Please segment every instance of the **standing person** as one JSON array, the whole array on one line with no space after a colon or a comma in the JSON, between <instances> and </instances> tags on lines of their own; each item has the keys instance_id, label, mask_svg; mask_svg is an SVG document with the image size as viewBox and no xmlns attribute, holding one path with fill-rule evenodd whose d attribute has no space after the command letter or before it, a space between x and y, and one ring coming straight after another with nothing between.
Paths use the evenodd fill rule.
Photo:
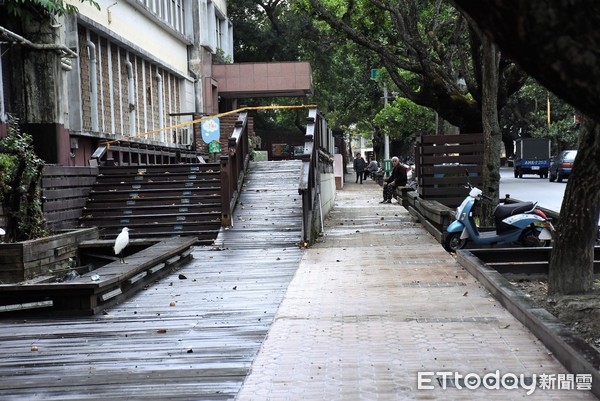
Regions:
<instances>
[{"instance_id":1,"label":"standing person","mask_svg":"<svg viewBox=\"0 0 600 401\"><path fill-rule=\"evenodd\" d=\"M360 178L360 184L362 184L364 171L366 166L366 162L365 161L362 157L360 153L357 153L355 158L353 162L353 166L356 173L356 182L357 184Z\"/></svg>"},{"instance_id":2,"label":"standing person","mask_svg":"<svg viewBox=\"0 0 600 401\"><path fill-rule=\"evenodd\" d=\"M392 160L393 169L389 177L385 180L383 188L383 201L379 203L391 203L391 199L393 195L394 191L398 186L402 186L406 185L407 181L407 176L406 171L399 161L398 157L393 157Z\"/></svg>"}]
</instances>

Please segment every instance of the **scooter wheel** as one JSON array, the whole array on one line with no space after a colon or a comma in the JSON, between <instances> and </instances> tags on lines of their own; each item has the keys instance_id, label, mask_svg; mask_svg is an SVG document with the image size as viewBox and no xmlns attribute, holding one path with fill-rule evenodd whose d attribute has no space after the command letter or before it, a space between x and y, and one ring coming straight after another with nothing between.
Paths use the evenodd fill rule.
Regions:
<instances>
[{"instance_id":1,"label":"scooter wheel","mask_svg":"<svg viewBox=\"0 0 600 401\"><path fill-rule=\"evenodd\" d=\"M466 244L468 239L460 239L461 233L459 232L454 232L452 233L448 233L444 241L444 249L448 252L455 252L459 249L463 249Z\"/></svg>"}]
</instances>

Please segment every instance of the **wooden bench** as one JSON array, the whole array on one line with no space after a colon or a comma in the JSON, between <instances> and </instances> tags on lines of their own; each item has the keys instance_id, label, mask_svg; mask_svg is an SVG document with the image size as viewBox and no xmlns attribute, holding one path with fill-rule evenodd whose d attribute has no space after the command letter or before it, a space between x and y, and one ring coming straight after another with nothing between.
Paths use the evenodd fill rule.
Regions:
<instances>
[{"instance_id":1,"label":"wooden bench","mask_svg":"<svg viewBox=\"0 0 600 401\"><path fill-rule=\"evenodd\" d=\"M192 258L191 248L197 241L197 237L176 237L162 240L126 258L126 264L115 261L82 275L75 279L60 283L32 283L9 285L0 285L0 294L4 301L4 305L0 307L0 312L39 307L44 307L53 313L70 314L95 314L108 307L130 296L149 282L159 279Z\"/></svg>"}]
</instances>

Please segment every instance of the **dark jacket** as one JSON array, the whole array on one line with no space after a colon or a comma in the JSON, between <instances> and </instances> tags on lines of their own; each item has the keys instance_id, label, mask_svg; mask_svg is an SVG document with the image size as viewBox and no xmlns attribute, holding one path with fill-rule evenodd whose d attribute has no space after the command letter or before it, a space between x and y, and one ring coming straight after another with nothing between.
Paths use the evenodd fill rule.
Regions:
<instances>
[{"instance_id":1,"label":"dark jacket","mask_svg":"<svg viewBox=\"0 0 600 401\"><path fill-rule=\"evenodd\" d=\"M364 172L365 166L366 168L366 163L364 159L361 157L359 158L355 158L353 164L353 165L355 172Z\"/></svg>"},{"instance_id":2,"label":"dark jacket","mask_svg":"<svg viewBox=\"0 0 600 401\"><path fill-rule=\"evenodd\" d=\"M406 185L407 181L406 167L399 163L397 165L392 171L389 177L385 180L388 184L393 183L397 187Z\"/></svg>"}]
</instances>

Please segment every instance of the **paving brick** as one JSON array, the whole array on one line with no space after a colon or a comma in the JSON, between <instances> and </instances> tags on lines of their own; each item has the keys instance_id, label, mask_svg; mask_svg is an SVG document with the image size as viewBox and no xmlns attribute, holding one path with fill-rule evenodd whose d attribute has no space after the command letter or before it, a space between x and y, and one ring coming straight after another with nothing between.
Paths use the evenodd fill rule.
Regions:
<instances>
[{"instance_id":1,"label":"paving brick","mask_svg":"<svg viewBox=\"0 0 600 401\"><path fill-rule=\"evenodd\" d=\"M536 389L529 397L523 388L508 390L442 388L435 379L431 390L417 389L417 376L420 371L455 371L462 374L475 373L481 376L497 371L524 375L568 373L529 331L509 313L434 240L418 223L414 223L405 209L397 204L379 205L381 189L370 180L363 185L347 184L338 192L334 208L326 220L323 240L307 250L282 302L268 335L236 400L240 401L261 400L482 400L594 400L594 396L589 391Z\"/></svg>"}]
</instances>

